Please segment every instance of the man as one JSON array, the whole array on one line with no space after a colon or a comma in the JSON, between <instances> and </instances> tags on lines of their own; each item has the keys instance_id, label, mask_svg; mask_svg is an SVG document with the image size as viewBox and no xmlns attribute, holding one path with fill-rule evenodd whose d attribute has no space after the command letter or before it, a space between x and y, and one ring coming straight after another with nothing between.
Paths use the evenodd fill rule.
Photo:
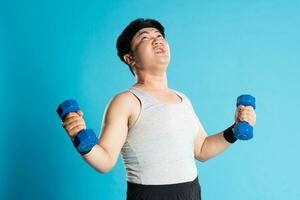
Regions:
<instances>
[{"instance_id":1,"label":"man","mask_svg":"<svg viewBox=\"0 0 300 200\"><path fill-rule=\"evenodd\" d=\"M179 199L186 199L197 200L201 199L201 191L194 159L203 162L221 153L235 141L232 129L234 125L219 133L208 136L193 109L192 104L186 95L168 87L166 71L170 60L170 50L164 34L164 28L158 21L150 19L136 19L127 26L117 40L117 48L120 59L128 65L132 73L136 78L136 83L127 90L116 95L111 101L105 111L100 138L97 144L87 153L82 156L84 160L99 172L105 173L111 170L116 164L120 151L127 171L127 200L144 199ZM63 122L63 126L72 140L80 130L86 128L83 118L83 112L67 114ZM247 121L251 126L255 125L256 116L252 107L246 106L239 106L235 113L235 124L241 121Z\"/></svg>"}]
</instances>

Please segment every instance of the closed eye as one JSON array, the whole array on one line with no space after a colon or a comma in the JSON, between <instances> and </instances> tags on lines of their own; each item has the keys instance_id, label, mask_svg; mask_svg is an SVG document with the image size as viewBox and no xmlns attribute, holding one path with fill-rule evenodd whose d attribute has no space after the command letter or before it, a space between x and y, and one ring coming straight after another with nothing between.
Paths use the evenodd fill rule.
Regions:
<instances>
[{"instance_id":1,"label":"closed eye","mask_svg":"<svg viewBox=\"0 0 300 200\"><path fill-rule=\"evenodd\" d=\"M148 33L143 33L141 37L140 35L140 41L146 40L150 38L148 37L150 37ZM164 37L160 34L159 34L155 37L158 38L162 38Z\"/></svg>"}]
</instances>

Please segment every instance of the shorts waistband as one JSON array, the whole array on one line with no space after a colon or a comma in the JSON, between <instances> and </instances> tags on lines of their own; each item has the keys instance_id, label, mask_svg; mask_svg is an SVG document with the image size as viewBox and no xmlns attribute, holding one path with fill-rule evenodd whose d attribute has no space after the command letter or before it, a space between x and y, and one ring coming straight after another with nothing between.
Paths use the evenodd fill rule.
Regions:
<instances>
[{"instance_id":1,"label":"shorts waistband","mask_svg":"<svg viewBox=\"0 0 300 200\"><path fill-rule=\"evenodd\" d=\"M186 182L173 184L157 185L147 185L132 183L127 181L127 190L130 191L151 191L155 192L164 191L176 191L180 192L181 191L185 191L192 188L193 187L199 187L198 176L192 181Z\"/></svg>"}]
</instances>

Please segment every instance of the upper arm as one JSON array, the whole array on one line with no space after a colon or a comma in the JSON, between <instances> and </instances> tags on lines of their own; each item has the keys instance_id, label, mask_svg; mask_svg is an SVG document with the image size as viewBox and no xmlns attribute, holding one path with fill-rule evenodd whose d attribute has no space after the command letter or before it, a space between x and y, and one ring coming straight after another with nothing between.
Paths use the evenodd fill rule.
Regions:
<instances>
[{"instance_id":1,"label":"upper arm","mask_svg":"<svg viewBox=\"0 0 300 200\"><path fill-rule=\"evenodd\" d=\"M109 154L112 164L112 168L118 160L118 158L120 151L126 140L128 129L128 120L131 114L131 108L132 104L130 102L130 98L133 98L129 94L125 92L126 93L121 93L113 98L105 110L102 122L101 135L99 139L98 144Z\"/></svg>"},{"instance_id":2,"label":"upper arm","mask_svg":"<svg viewBox=\"0 0 300 200\"><path fill-rule=\"evenodd\" d=\"M207 134L201 123L199 119L198 118L198 123L199 127L197 135L194 141L194 155L195 159L200 160L201 160L200 153L201 155L201 150L204 142L207 136Z\"/></svg>"},{"instance_id":3,"label":"upper arm","mask_svg":"<svg viewBox=\"0 0 300 200\"><path fill-rule=\"evenodd\" d=\"M201 150L204 142L207 136L207 134L204 128L203 127L201 122L194 110L192 103L189 99L189 98L186 97L189 106L193 114L198 127L198 131L196 136L194 140L194 158L198 160L201 160L200 153L201 155Z\"/></svg>"}]
</instances>

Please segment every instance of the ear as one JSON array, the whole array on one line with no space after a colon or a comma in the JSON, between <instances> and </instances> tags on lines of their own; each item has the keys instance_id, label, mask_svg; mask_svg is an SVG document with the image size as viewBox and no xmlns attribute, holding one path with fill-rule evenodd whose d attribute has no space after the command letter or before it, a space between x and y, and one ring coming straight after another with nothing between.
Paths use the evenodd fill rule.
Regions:
<instances>
[{"instance_id":1,"label":"ear","mask_svg":"<svg viewBox=\"0 0 300 200\"><path fill-rule=\"evenodd\" d=\"M124 61L129 65L132 66L134 63L135 62L133 58L130 54L125 54L123 57Z\"/></svg>"}]
</instances>

